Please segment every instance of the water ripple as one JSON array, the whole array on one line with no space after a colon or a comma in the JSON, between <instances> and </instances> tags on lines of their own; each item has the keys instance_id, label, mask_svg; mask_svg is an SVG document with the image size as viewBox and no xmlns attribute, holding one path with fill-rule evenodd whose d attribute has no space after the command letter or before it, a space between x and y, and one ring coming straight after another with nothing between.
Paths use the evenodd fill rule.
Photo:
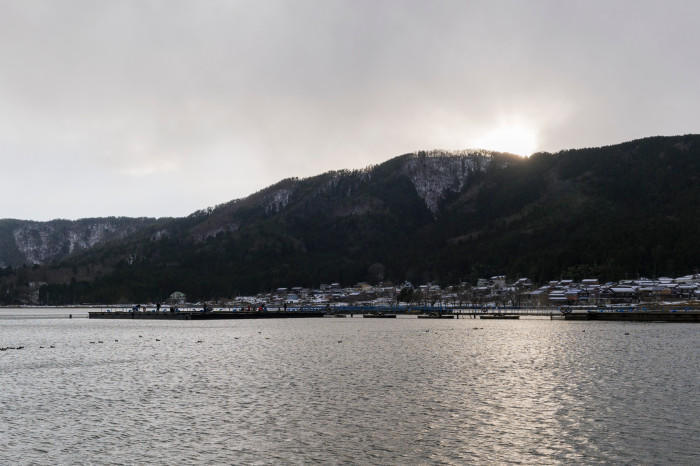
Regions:
<instances>
[{"instance_id":1,"label":"water ripple","mask_svg":"<svg viewBox=\"0 0 700 466\"><path fill-rule=\"evenodd\" d=\"M700 342L697 325L566 322L542 320L502 321L449 321L333 319L197 322L54 320L5 320L0 323L0 346L22 346L26 349L0 353L0 463L5 464L219 464L322 463L326 464L605 463L697 464L700 460L697 434L700 430Z\"/></svg>"}]
</instances>

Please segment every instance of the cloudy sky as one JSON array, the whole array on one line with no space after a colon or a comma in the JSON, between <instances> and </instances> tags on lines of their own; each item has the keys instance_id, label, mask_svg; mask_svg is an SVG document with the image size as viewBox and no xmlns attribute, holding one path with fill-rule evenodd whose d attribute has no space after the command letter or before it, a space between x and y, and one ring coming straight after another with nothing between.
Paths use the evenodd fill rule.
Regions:
<instances>
[{"instance_id":1,"label":"cloudy sky","mask_svg":"<svg viewBox=\"0 0 700 466\"><path fill-rule=\"evenodd\" d=\"M700 132L700 1L522 1L256 0L252 1L0 0L0 218L44 219L116 215L139 216L177 216L246 195L286 177L314 175L330 169L359 168L410 151L435 148L454 149L478 147L522 153L609 144L640 137Z\"/></svg>"}]
</instances>

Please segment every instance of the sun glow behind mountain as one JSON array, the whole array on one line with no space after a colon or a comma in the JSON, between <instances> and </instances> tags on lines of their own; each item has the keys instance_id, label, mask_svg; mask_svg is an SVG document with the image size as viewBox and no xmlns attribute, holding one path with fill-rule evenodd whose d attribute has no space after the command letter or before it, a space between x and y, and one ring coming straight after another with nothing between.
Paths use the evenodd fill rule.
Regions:
<instances>
[{"instance_id":1,"label":"sun glow behind mountain","mask_svg":"<svg viewBox=\"0 0 700 466\"><path fill-rule=\"evenodd\" d=\"M512 153L524 156L530 156L537 148L537 132L530 126L526 124L516 123L505 123L487 131L482 137L477 139L474 146L483 149Z\"/></svg>"}]
</instances>

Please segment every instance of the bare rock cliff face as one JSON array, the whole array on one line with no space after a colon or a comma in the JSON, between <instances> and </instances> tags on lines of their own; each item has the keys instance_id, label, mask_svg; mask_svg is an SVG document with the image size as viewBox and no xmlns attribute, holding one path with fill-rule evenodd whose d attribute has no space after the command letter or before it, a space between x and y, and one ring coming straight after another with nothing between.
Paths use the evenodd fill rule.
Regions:
<instances>
[{"instance_id":1,"label":"bare rock cliff face","mask_svg":"<svg viewBox=\"0 0 700 466\"><path fill-rule=\"evenodd\" d=\"M0 220L0 267L25 265L43 264L61 259L71 254L85 250L110 240L120 239L154 223L156 219L106 218L84 219L75 221L59 220L44 222L13 220Z\"/></svg>"},{"instance_id":2,"label":"bare rock cliff face","mask_svg":"<svg viewBox=\"0 0 700 466\"><path fill-rule=\"evenodd\" d=\"M492 158L490 153L483 151L468 151L456 153L450 153L439 151L420 152L411 156L404 165L404 171L413 184L418 194L424 201L429 210L434 214L438 213L440 200L449 192L459 192L473 173L485 170L491 162Z\"/></svg>"}]
</instances>

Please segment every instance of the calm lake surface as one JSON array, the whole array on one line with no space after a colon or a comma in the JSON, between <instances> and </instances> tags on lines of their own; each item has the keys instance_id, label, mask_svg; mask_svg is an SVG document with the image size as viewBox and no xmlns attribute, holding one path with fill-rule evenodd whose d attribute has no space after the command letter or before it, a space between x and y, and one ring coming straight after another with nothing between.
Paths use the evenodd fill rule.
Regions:
<instances>
[{"instance_id":1,"label":"calm lake surface","mask_svg":"<svg viewBox=\"0 0 700 466\"><path fill-rule=\"evenodd\" d=\"M353 463L357 464L494 463L595 463L700 464L700 325L533 320L507 321L332 318L273 320L197 321L90 320L82 317L88 310L1 309L0 314L0 347L21 346L25 349L0 351L0 464L183 464ZM58 318L73 312L74 319Z\"/></svg>"}]
</instances>

